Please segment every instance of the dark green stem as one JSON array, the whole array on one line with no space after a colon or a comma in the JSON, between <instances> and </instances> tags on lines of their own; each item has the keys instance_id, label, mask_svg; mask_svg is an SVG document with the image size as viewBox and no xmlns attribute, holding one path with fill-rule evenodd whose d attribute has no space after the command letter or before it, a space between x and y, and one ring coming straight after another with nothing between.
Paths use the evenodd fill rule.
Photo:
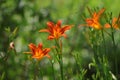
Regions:
<instances>
[{"instance_id":1,"label":"dark green stem","mask_svg":"<svg viewBox=\"0 0 120 80\"><path fill-rule=\"evenodd\" d=\"M114 26L112 22L112 12L110 15L110 19L109 23L111 27L111 35L113 46L113 50L116 55L115 58L115 68L116 76L118 73L118 67L117 62L118 64L117 59L117 55L116 48L117 48L115 43L114 32Z\"/></svg>"},{"instance_id":2,"label":"dark green stem","mask_svg":"<svg viewBox=\"0 0 120 80\"><path fill-rule=\"evenodd\" d=\"M55 61L51 60L50 61L52 65L52 69L53 75L53 80L55 80L55 75L54 66L54 62Z\"/></svg>"},{"instance_id":3,"label":"dark green stem","mask_svg":"<svg viewBox=\"0 0 120 80\"><path fill-rule=\"evenodd\" d=\"M34 79L32 80L36 80L38 73L38 62L39 61L35 62L35 66L34 75Z\"/></svg>"},{"instance_id":4,"label":"dark green stem","mask_svg":"<svg viewBox=\"0 0 120 80\"><path fill-rule=\"evenodd\" d=\"M38 74L39 76L39 72L40 70L41 80L43 80L42 77L42 71L40 69L39 62L41 61L36 61L35 64L34 76L33 80L37 80Z\"/></svg>"},{"instance_id":5,"label":"dark green stem","mask_svg":"<svg viewBox=\"0 0 120 80\"><path fill-rule=\"evenodd\" d=\"M97 40L95 39L94 38L93 36L91 42L92 40L92 47L94 55L95 60L98 62L98 49ZM92 31L91 30L92 34L96 34L96 32Z\"/></svg>"},{"instance_id":6,"label":"dark green stem","mask_svg":"<svg viewBox=\"0 0 120 80\"><path fill-rule=\"evenodd\" d=\"M115 61L115 70L117 76L118 73L118 68L117 63L118 65L117 59L116 46L114 36L113 27L111 30L112 35L111 33L111 35L113 44L113 49L115 54L116 52Z\"/></svg>"},{"instance_id":7,"label":"dark green stem","mask_svg":"<svg viewBox=\"0 0 120 80\"><path fill-rule=\"evenodd\" d=\"M63 75L63 65L62 56L63 55L59 54L59 62L61 74L61 80L64 80Z\"/></svg>"},{"instance_id":8,"label":"dark green stem","mask_svg":"<svg viewBox=\"0 0 120 80\"><path fill-rule=\"evenodd\" d=\"M59 39L58 39L56 40L55 40L57 48L56 50L58 55L58 60L60 67L61 76L61 80L64 80L63 73L63 66L62 53L62 47Z\"/></svg>"},{"instance_id":9,"label":"dark green stem","mask_svg":"<svg viewBox=\"0 0 120 80\"><path fill-rule=\"evenodd\" d=\"M102 35L104 48L105 56L107 52L106 53L106 49L105 38L103 31L102 29Z\"/></svg>"}]
</instances>

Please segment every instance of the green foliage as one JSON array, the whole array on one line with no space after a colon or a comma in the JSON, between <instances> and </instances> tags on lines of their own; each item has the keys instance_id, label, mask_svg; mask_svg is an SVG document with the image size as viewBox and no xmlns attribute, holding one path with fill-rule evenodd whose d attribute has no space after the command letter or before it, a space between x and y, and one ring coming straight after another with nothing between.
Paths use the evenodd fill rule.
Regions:
<instances>
[{"instance_id":1,"label":"green foliage","mask_svg":"<svg viewBox=\"0 0 120 80\"><path fill-rule=\"evenodd\" d=\"M98 11L102 8L104 7L106 10L104 14L103 13L102 18L100 21L103 27L105 23L109 23L112 27L112 20L115 17L119 17L120 12L119 5L120 1L118 0L111 1L109 0L0 0L0 35L1 33L0 40L0 80L36 80L42 79L45 80L59 80L60 76L59 69L59 65L57 62L56 57L59 57L54 55L54 50L53 50L49 53L52 57L52 61L45 58L38 63L36 64L36 60L32 59L30 55L24 54L24 52L28 52L29 48L28 47L29 43L35 43L36 45L39 43L43 43L45 47L50 47L51 49L54 45L55 47L54 41L50 40L52 41L47 40L48 34L44 33L41 34L39 31L41 29L48 28L46 22L51 21L56 23L58 20L62 20L62 25L72 25L74 26L70 30L66 32L67 36L67 39L61 38L63 43L62 45L63 47L63 71L64 79L67 80L119 80L120 78L120 68L119 70L120 64L120 57L119 59L120 53L119 55L120 51L119 49L120 45L120 35L119 37L120 31L113 28L101 30L96 30L92 28L83 26L79 26L82 24L86 24L85 19L90 17L90 12L87 8L91 8L91 12ZM14 49L11 49L10 43L14 41ZM36 69L36 65L40 67ZM37 75L36 77L33 75Z\"/></svg>"}]
</instances>

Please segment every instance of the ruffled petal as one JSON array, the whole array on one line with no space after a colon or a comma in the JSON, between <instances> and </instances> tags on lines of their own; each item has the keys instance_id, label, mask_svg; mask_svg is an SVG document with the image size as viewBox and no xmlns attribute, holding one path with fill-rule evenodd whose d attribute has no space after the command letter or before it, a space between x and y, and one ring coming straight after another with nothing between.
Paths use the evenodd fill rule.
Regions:
<instances>
[{"instance_id":1,"label":"ruffled petal","mask_svg":"<svg viewBox=\"0 0 120 80\"><path fill-rule=\"evenodd\" d=\"M62 21L60 19L59 21L58 19L57 26L61 27L61 25Z\"/></svg>"},{"instance_id":2,"label":"ruffled petal","mask_svg":"<svg viewBox=\"0 0 120 80\"><path fill-rule=\"evenodd\" d=\"M86 21L87 25L90 26L95 22L90 18L87 18Z\"/></svg>"},{"instance_id":3,"label":"ruffled petal","mask_svg":"<svg viewBox=\"0 0 120 80\"><path fill-rule=\"evenodd\" d=\"M102 15L105 10L105 8L102 8L97 14L97 18L99 19L101 15Z\"/></svg>"},{"instance_id":4,"label":"ruffled petal","mask_svg":"<svg viewBox=\"0 0 120 80\"><path fill-rule=\"evenodd\" d=\"M32 42L31 44L30 42L29 47L32 52L32 54L34 54L36 49L36 47Z\"/></svg>"},{"instance_id":5,"label":"ruffled petal","mask_svg":"<svg viewBox=\"0 0 120 80\"><path fill-rule=\"evenodd\" d=\"M51 40L55 38L54 36L50 35L48 36L48 40Z\"/></svg>"},{"instance_id":6,"label":"ruffled petal","mask_svg":"<svg viewBox=\"0 0 120 80\"><path fill-rule=\"evenodd\" d=\"M41 60L42 59L42 55L41 57L39 56L38 56L35 55L31 57L34 58L38 60Z\"/></svg>"},{"instance_id":7,"label":"ruffled petal","mask_svg":"<svg viewBox=\"0 0 120 80\"><path fill-rule=\"evenodd\" d=\"M47 22L47 25L49 29L52 29L54 27L54 23L52 22Z\"/></svg>"},{"instance_id":8,"label":"ruffled petal","mask_svg":"<svg viewBox=\"0 0 120 80\"><path fill-rule=\"evenodd\" d=\"M68 25L64 26L61 30L62 35L65 31L70 29L72 27Z\"/></svg>"},{"instance_id":9,"label":"ruffled petal","mask_svg":"<svg viewBox=\"0 0 120 80\"><path fill-rule=\"evenodd\" d=\"M67 38L67 35L66 34L62 34L63 37L66 38Z\"/></svg>"},{"instance_id":10,"label":"ruffled petal","mask_svg":"<svg viewBox=\"0 0 120 80\"><path fill-rule=\"evenodd\" d=\"M43 30L39 30L39 32L49 32L47 33L51 32L47 29L41 29Z\"/></svg>"},{"instance_id":11,"label":"ruffled petal","mask_svg":"<svg viewBox=\"0 0 120 80\"><path fill-rule=\"evenodd\" d=\"M50 53L50 48L45 48L43 51L44 55L46 55L49 51Z\"/></svg>"},{"instance_id":12,"label":"ruffled petal","mask_svg":"<svg viewBox=\"0 0 120 80\"><path fill-rule=\"evenodd\" d=\"M111 27L110 24L107 23L103 26L106 28L110 28Z\"/></svg>"},{"instance_id":13,"label":"ruffled petal","mask_svg":"<svg viewBox=\"0 0 120 80\"><path fill-rule=\"evenodd\" d=\"M50 58L52 57L48 54L44 55L49 58Z\"/></svg>"},{"instance_id":14,"label":"ruffled petal","mask_svg":"<svg viewBox=\"0 0 120 80\"><path fill-rule=\"evenodd\" d=\"M42 49L42 43L39 43L38 46L39 49Z\"/></svg>"}]
</instances>

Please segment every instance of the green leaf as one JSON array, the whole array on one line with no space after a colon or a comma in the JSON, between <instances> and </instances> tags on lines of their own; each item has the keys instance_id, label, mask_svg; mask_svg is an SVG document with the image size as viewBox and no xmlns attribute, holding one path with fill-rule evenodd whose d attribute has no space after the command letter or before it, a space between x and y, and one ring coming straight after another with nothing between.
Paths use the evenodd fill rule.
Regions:
<instances>
[{"instance_id":1,"label":"green leaf","mask_svg":"<svg viewBox=\"0 0 120 80\"><path fill-rule=\"evenodd\" d=\"M16 35L17 31L18 31L18 27L17 27L13 30L12 34L15 35Z\"/></svg>"},{"instance_id":2,"label":"green leaf","mask_svg":"<svg viewBox=\"0 0 120 80\"><path fill-rule=\"evenodd\" d=\"M10 31L10 27L6 27L8 28L5 28L5 32L6 31L10 33L11 29Z\"/></svg>"},{"instance_id":3,"label":"green leaf","mask_svg":"<svg viewBox=\"0 0 120 80\"><path fill-rule=\"evenodd\" d=\"M4 80L5 72L3 72L1 77L0 80Z\"/></svg>"},{"instance_id":4,"label":"green leaf","mask_svg":"<svg viewBox=\"0 0 120 80\"><path fill-rule=\"evenodd\" d=\"M92 66L96 66L95 65L94 63L90 63L88 66L90 70Z\"/></svg>"},{"instance_id":5,"label":"green leaf","mask_svg":"<svg viewBox=\"0 0 120 80\"><path fill-rule=\"evenodd\" d=\"M109 72L114 80L117 80L116 76L110 71Z\"/></svg>"}]
</instances>

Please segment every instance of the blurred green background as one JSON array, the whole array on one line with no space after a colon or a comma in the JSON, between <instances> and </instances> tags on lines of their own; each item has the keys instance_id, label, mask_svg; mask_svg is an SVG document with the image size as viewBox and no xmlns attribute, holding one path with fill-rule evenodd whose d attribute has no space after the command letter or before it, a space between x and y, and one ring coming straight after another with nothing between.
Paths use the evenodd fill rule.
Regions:
<instances>
[{"instance_id":1,"label":"blurred green background","mask_svg":"<svg viewBox=\"0 0 120 80\"><path fill-rule=\"evenodd\" d=\"M69 0L0 0L0 76L5 76L4 80L32 80L35 66L35 63L30 60L29 61L29 56L23 53L24 52L29 51L28 45L29 43L33 43L37 44L41 42L43 43L44 47L51 47L55 45L52 42L47 40L47 38L48 34L44 33L39 33L39 30L47 27L46 22L51 21L55 22L55 24L58 20L62 20L62 24L64 25L68 24L70 25L74 25L74 27L70 30L65 33L69 36L65 39L63 38L63 52L64 70L67 72L63 73L66 75L66 80L77 80L76 75L77 77L78 73L79 65L78 68L75 62L76 62L73 56L73 55L78 54L79 54L80 63L83 67L87 68L88 64L92 59L93 54L92 53L91 49L84 35L84 29L78 29L79 25L84 23L82 16L86 11L87 15L89 14L86 7L95 8L97 7L102 8L106 8L106 12L112 12L114 16L116 16L117 17L120 12L120 8L119 6L120 0ZM52 80L52 73L50 61L47 59L43 59L40 64L41 69L43 72L42 71L43 80ZM8 51L9 49L9 45L13 40L15 43L15 47L17 54L16 56L13 51ZM56 77L59 76L59 69L58 64L54 64L54 66L56 73ZM4 56L8 56L6 61L5 59L4 61ZM14 35L15 28L17 30ZM92 70L89 74L88 75L92 74ZM39 79L37 80L41 80L39 75ZM49 54L52 55L52 52ZM119 43L119 39L117 39ZM109 40L108 43L109 45ZM107 55L110 56L112 55Z\"/></svg>"}]
</instances>

